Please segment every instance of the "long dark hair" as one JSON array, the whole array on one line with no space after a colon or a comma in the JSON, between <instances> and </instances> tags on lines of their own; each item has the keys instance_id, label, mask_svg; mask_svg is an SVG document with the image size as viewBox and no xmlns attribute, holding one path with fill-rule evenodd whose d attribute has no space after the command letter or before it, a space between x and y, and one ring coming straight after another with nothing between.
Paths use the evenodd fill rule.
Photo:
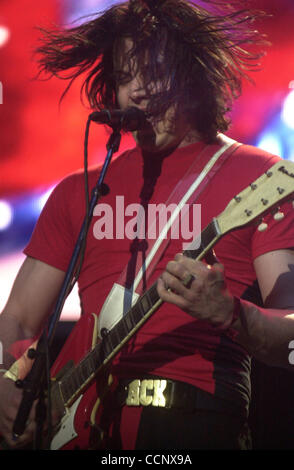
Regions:
<instances>
[{"instance_id":1,"label":"long dark hair","mask_svg":"<svg viewBox=\"0 0 294 470\"><path fill-rule=\"evenodd\" d=\"M217 133L227 131L230 121L228 115L234 99L238 97L241 91L241 84L244 77L248 78L248 71L255 68L262 54L249 52L243 47L261 41L261 36L251 28L251 23L261 14L240 10L234 11L229 3L225 2L226 14L214 13L183 0L132 0L116 5L77 26L68 29L45 31L38 48L40 72L70 80L64 95L73 81L83 73L84 80L81 90L81 96L85 95L92 109L117 108L116 90L120 82L128 78L114 69L113 58L119 49L123 38L131 38L132 46L127 58L130 71L135 61L142 74L145 89L160 79L162 87L150 96L147 112L160 120L171 105L175 105L176 113L185 113L189 120L206 141L213 141ZM163 57L162 63L157 59Z\"/></svg>"}]
</instances>

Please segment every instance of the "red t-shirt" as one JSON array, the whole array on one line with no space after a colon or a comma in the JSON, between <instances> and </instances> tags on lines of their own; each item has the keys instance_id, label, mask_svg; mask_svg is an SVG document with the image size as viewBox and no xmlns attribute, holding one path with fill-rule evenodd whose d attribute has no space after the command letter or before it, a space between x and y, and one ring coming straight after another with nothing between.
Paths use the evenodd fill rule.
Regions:
<instances>
[{"instance_id":1,"label":"red t-shirt","mask_svg":"<svg viewBox=\"0 0 294 470\"><path fill-rule=\"evenodd\" d=\"M250 362L245 350L224 335L219 335L205 322L196 320L175 306L165 303L160 308L128 343L113 361L113 372L122 377L138 377L150 374L187 382L224 398L248 405L250 390L249 380ZM150 159L145 164L139 147L128 151L112 162L105 181L110 189L109 194L104 196L101 202L113 208L114 234L115 230L115 207L118 195L124 197L124 206L145 201L155 204L166 202L171 191L193 162L197 159L195 171L200 171L207 162L203 160L204 143L200 142L178 149L162 160ZM38 221L30 242L24 251L26 255L36 258L65 272L85 214L84 177L81 171L65 178L53 191ZM262 233L252 226L232 232L223 237L215 247L215 253L220 262L224 264L227 284L232 294L254 300L259 297L253 262L255 257L270 251L294 246L294 218L291 204L287 202L284 206L285 218L278 223L268 216L268 230ZM112 286L130 260L131 241L128 237L98 240L94 235L94 228L98 218L94 216L88 234L87 245L83 267L79 279L79 293L84 314L99 313ZM197 201L201 206L201 224L203 229L216 216L223 211L230 200L276 162L279 158L253 147L244 145L238 148L229 158L205 188ZM157 279L169 260L173 259L176 253L181 252L183 240L172 239L148 282L148 287ZM99 167L89 170L89 188L93 187L99 176Z\"/></svg>"}]
</instances>

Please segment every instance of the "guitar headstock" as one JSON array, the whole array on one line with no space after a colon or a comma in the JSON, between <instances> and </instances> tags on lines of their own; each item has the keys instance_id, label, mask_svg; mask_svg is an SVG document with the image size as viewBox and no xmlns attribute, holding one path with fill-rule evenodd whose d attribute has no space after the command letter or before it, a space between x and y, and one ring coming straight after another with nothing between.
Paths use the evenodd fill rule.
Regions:
<instances>
[{"instance_id":1,"label":"guitar headstock","mask_svg":"<svg viewBox=\"0 0 294 470\"><path fill-rule=\"evenodd\" d=\"M294 198L294 162L284 160L275 164L265 173L232 199L225 209L216 219L221 233L224 234L239 227L245 226L257 219L257 220L270 211L274 211L281 203ZM275 217L277 221L284 216L278 212ZM261 225L261 231L267 227Z\"/></svg>"}]
</instances>

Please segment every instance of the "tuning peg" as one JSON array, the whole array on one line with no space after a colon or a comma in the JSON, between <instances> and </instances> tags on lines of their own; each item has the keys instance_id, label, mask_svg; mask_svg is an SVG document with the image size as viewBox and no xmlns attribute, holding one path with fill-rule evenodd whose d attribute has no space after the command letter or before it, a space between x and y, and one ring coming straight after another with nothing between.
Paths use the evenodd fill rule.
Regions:
<instances>
[{"instance_id":1,"label":"tuning peg","mask_svg":"<svg viewBox=\"0 0 294 470\"><path fill-rule=\"evenodd\" d=\"M269 225L264 222L261 222L258 227L258 231L263 232L267 230L268 226Z\"/></svg>"},{"instance_id":2,"label":"tuning peg","mask_svg":"<svg viewBox=\"0 0 294 470\"><path fill-rule=\"evenodd\" d=\"M279 221L283 219L284 219L285 216L283 212L282 211L281 213L279 209L274 215L274 217L273 215L274 220Z\"/></svg>"}]
</instances>

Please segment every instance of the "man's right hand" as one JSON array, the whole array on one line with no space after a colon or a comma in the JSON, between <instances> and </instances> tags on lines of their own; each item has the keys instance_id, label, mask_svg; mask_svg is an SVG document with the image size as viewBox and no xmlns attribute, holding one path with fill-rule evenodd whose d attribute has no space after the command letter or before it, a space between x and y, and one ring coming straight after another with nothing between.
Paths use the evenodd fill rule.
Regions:
<instances>
[{"instance_id":1,"label":"man's right hand","mask_svg":"<svg viewBox=\"0 0 294 470\"><path fill-rule=\"evenodd\" d=\"M3 346L3 351L11 355L11 347L19 341L36 338L41 332L51 312L63 282L65 272L31 257L27 257L23 263L14 282L13 286L6 305L0 317L0 340ZM12 433L13 426L22 398L22 390L17 388L13 380L3 377L3 371L0 374L0 437L4 438L8 445L14 448L20 448L33 441L33 437L35 428L35 403L32 408L25 431L17 440L13 440ZM1 363L0 368L5 367Z\"/></svg>"},{"instance_id":2,"label":"man's right hand","mask_svg":"<svg viewBox=\"0 0 294 470\"><path fill-rule=\"evenodd\" d=\"M0 383L0 432L2 439L4 439L7 445L13 449L21 448L33 441L36 426L35 423L35 403L33 406L29 416L26 428L23 434L16 439L13 438L13 426L22 397L22 390L16 387L14 381L8 378L4 378L4 374L1 372ZM4 449L5 444L2 446L0 443L0 448Z\"/></svg>"}]
</instances>

